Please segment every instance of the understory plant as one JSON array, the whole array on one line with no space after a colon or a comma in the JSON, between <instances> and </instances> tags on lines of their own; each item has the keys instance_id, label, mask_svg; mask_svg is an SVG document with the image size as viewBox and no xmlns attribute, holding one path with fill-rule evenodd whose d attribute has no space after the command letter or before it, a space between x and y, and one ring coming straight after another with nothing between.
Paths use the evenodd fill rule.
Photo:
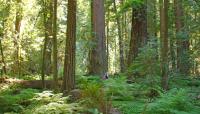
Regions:
<instances>
[{"instance_id":1,"label":"understory plant","mask_svg":"<svg viewBox=\"0 0 200 114\"><path fill-rule=\"evenodd\" d=\"M144 114L199 114L200 112L200 111L199 107L197 107L191 104L190 100L187 95L187 91L183 89L173 89L171 90L165 94L162 94L161 97L154 101L154 102L147 104L147 107L143 110Z\"/></svg>"},{"instance_id":2,"label":"understory plant","mask_svg":"<svg viewBox=\"0 0 200 114\"><path fill-rule=\"evenodd\" d=\"M142 82L145 84L147 84L152 87L152 86L156 85L160 77L160 64L159 62L156 48L154 47L155 45L153 41L150 41L147 45L142 48L141 47L138 55L135 59L131 65L128 69L127 74L129 79L131 78L132 80L137 81L136 79L145 79Z\"/></svg>"},{"instance_id":3,"label":"understory plant","mask_svg":"<svg viewBox=\"0 0 200 114\"><path fill-rule=\"evenodd\" d=\"M104 81L104 89L107 95L112 97L113 100L131 100L133 96L132 93L131 88L132 90L132 85L127 83L127 80L125 76L119 76L121 77L111 78L110 78Z\"/></svg>"},{"instance_id":4,"label":"understory plant","mask_svg":"<svg viewBox=\"0 0 200 114\"><path fill-rule=\"evenodd\" d=\"M69 103L67 102L69 97L64 97L63 98L62 93L57 94L53 94L53 92L51 91L44 91L41 93L37 93L37 94L31 101L33 104L28 108L30 108L29 110L25 110L24 113L28 113L41 114L72 114L76 114L80 113L83 109L82 108L79 104L80 103Z\"/></svg>"},{"instance_id":5,"label":"understory plant","mask_svg":"<svg viewBox=\"0 0 200 114\"><path fill-rule=\"evenodd\" d=\"M88 110L86 111L92 113L96 112L97 113L102 112L100 113L107 114L110 110L111 106L111 102L109 98L106 95L104 90L103 89L101 84L97 83L93 83L89 82L90 83L85 83L82 87L82 100L84 100L84 103L83 103Z\"/></svg>"},{"instance_id":6,"label":"understory plant","mask_svg":"<svg viewBox=\"0 0 200 114\"><path fill-rule=\"evenodd\" d=\"M15 88L13 89L8 89L8 90L1 93L0 96L0 113L11 112L19 112L23 110L24 110L24 108L30 104L29 98L30 99L34 97L36 92L38 92L38 90L34 89L26 89L22 90Z\"/></svg>"}]
</instances>

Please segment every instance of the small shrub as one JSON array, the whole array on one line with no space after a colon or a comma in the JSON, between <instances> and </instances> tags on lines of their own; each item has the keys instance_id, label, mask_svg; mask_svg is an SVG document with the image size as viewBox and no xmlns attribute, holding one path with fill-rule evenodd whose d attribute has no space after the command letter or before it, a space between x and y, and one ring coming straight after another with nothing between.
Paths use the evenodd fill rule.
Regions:
<instances>
[{"instance_id":1,"label":"small shrub","mask_svg":"<svg viewBox=\"0 0 200 114\"><path fill-rule=\"evenodd\" d=\"M85 102L84 103L85 107L89 110L86 111L90 112L95 110L92 109L99 109L97 110L103 113L106 114L110 111L111 105L110 99L107 98L105 94L105 92L102 88L102 85L97 83L92 83L88 82L90 83L85 84L82 89L82 98Z\"/></svg>"}]
</instances>

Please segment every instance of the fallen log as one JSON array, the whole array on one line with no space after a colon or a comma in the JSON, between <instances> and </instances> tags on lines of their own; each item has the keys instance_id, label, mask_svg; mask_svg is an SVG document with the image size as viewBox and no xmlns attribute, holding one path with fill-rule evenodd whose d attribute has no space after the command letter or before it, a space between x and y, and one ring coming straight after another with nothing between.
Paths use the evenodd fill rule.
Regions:
<instances>
[{"instance_id":1,"label":"fallen log","mask_svg":"<svg viewBox=\"0 0 200 114\"><path fill-rule=\"evenodd\" d=\"M14 78L0 78L0 84L3 83L5 83L10 84L10 83L14 84L18 84L23 88L28 88L39 89L43 89L42 82L42 80L21 80ZM54 84L53 80L45 80L45 88L48 89L53 89L53 82ZM62 86L62 80L59 80L58 83L58 87L61 88Z\"/></svg>"},{"instance_id":2,"label":"fallen log","mask_svg":"<svg viewBox=\"0 0 200 114\"><path fill-rule=\"evenodd\" d=\"M39 89L43 89L42 82L42 80L22 80L19 82L17 83L19 84L24 88L28 88ZM54 81L52 80L45 80L45 88L48 89L53 89L53 87ZM58 81L58 87L61 88L62 86L62 81L60 81L62 80Z\"/></svg>"}]
</instances>

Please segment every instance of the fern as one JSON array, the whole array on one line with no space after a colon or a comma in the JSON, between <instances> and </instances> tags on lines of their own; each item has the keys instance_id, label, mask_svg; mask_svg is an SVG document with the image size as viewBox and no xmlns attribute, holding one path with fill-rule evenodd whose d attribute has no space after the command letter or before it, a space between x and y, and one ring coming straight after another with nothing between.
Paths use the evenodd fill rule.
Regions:
<instances>
[{"instance_id":1,"label":"fern","mask_svg":"<svg viewBox=\"0 0 200 114\"><path fill-rule=\"evenodd\" d=\"M161 98L158 99L154 102L149 104L146 111L145 110L145 114L190 114L195 112L191 112L191 108L192 110L194 107L190 102L188 97L187 96L187 91L183 89L173 89L171 90L167 93L162 95Z\"/></svg>"},{"instance_id":2,"label":"fern","mask_svg":"<svg viewBox=\"0 0 200 114\"><path fill-rule=\"evenodd\" d=\"M112 96L114 98L112 99L125 100L131 100L132 98L132 90L131 92L132 85L127 83L127 81L126 77L124 77L120 76L122 77L113 78L109 78L109 79L104 81L104 89L108 96ZM127 94L124 94L125 93Z\"/></svg>"},{"instance_id":3,"label":"fern","mask_svg":"<svg viewBox=\"0 0 200 114\"><path fill-rule=\"evenodd\" d=\"M67 101L69 97L62 97L62 93L57 94L53 94L52 91L44 91L41 93L37 93L37 95L31 100L32 102L32 107L31 105L30 109L25 110L24 113L28 113L41 114L59 114L67 113L68 114L72 114L81 112L83 110L79 103L67 103Z\"/></svg>"}]
</instances>

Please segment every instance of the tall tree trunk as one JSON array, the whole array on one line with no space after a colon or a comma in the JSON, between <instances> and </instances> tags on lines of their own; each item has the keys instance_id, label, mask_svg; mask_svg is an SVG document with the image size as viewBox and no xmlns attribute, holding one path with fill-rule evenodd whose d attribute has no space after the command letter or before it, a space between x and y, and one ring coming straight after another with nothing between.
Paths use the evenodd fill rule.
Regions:
<instances>
[{"instance_id":1,"label":"tall tree trunk","mask_svg":"<svg viewBox=\"0 0 200 114\"><path fill-rule=\"evenodd\" d=\"M94 44L90 52L90 67L89 72L90 74L101 75L105 74L107 71L106 55L106 51L105 32L105 23L104 6L104 0L92 0L92 26L93 36L92 40Z\"/></svg>"},{"instance_id":2,"label":"tall tree trunk","mask_svg":"<svg viewBox=\"0 0 200 114\"><path fill-rule=\"evenodd\" d=\"M109 27L110 19L110 9L108 8L110 8L108 5L107 15L107 19L106 22L107 20L106 25L107 25L106 28L106 52L107 56L106 54L107 59L106 57L107 62L106 60L107 66L107 70L109 73L109 65L110 67L109 62L110 64L109 59L109 39L110 25Z\"/></svg>"},{"instance_id":3,"label":"tall tree trunk","mask_svg":"<svg viewBox=\"0 0 200 114\"><path fill-rule=\"evenodd\" d=\"M68 6L67 23L67 29L66 42L65 53L64 70L63 88L63 90L67 92L68 93L73 89L75 88L75 58L76 42L76 0L68 0Z\"/></svg>"},{"instance_id":4,"label":"tall tree trunk","mask_svg":"<svg viewBox=\"0 0 200 114\"><path fill-rule=\"evenodd\" d=\"M53 85L55 90L59 89L57 88L58 86L58 78L57 80L58 74L57 59L57 0L54 0L53 5L53 75L54 85Z\"/></svg>"},{"instance_id":5,"label":"tall tree trunk","mask_svg":"<svg viewBox=\"0 0 200 114\"><path fill-rule=\"evenodd\" d=\"M92 54L94 54L94 47L95 49L94 45L92 45L89 50L88 57L89 64L88 65L88 75L93 75L94 74L93 67L93 63L91 62L93 62L95 58L93 57L96 56ZM90 20L91 18L91 35L90 42L94 43L95 42L94 38L93 27L93 0L91 0L90 3L90 12L91 10L90 14L91 12L90 18L91 16Z\"/></svg>"},{"instance_id":6,"label":"tall tree trunk","mask_svg":"<svg viewBox=\"0 0 200 114\"><path fill-rule=\"evenodd\" d=\"M168 0L160 0L160 29L161 45L161 73L162 77L161 84L163 89L166 90L168 89Z\"/></svg>"},{"instance_id":7,"label":"tall tree trunk","mask_svg":"<svg viewBox=\"0 0 200 114\"><path fill-rule=\"evenodd\" d=\"M42 69L41 74L42 82L43 90L45 87L45 67L46 69L45 64L45 59L46 61L45 57L46 53L47 39L46 32L45 34L44 44L43 51L42 62L42 66L41 71Z\"/></svg>"},{"instance_id":8,"label":"tall tree trunk","mask_svg":"<svg viewBox=\"0 0 200 114\"><path fill-rule=\"evenodd\" d=\"M139 47L140 47L144 46L147 42L147 22L146 7L145 2L144 4L137 8L133 8L132 11L132 25L131 36L129 52L128 58L127 63L128 61L127 65L130 66L133 61L137 56L139 51Z\"/></svg>"},{"instance_id":9,"label":"tall tree trunk","mask_svg":"<svg viewBox=\"0 0 200 114\"><path fill-rule=\"evenodd\" d=\"M20 50L19 52L20 48L20 43L19 45L20 35L21 22L22 18L22 11L21 2L22 4L21 0L17 0L17 6L16 13L15 28L15 32L14 45L15 49L14 54L14 62L15 60L14 65L14 73L15 73L19 74L17 75L20 76L20 59L19 55L21 54L19 54Z\"/></svg>"},{"instance_id":10,"label":"tall tree trunk","mask_svg":"<svg viewBox=\"0 0 200 114\"><path fill-rule=\"evenodd\" d=\"M51 73L52 67L51 62L52 58L51 60L52 55L51 57L52 53L52 46L53 30L53 2L52 0L48 0L47 5L47 18L46 22L47 22L46 28L47 36L46 35L47 39L46 40L47 44L45 58L46 59L45 66L46 70L45 68L45 73L46 75L50 75L52 72Z\"/></svg>"},{"instance_id":11,"label":"tall tree trunk","mask_svg":"<svg viewBox=\"0 0 200 114\"><path fill-rule=\"evenodd\" d=\"M123 42L122 34L121 25L121 21L119 16L118 13L116 5L116 0L113 0L114 8L114 10L116 18L117 26L118 30L119 44L119 49L120 53L119 51L120 55L120 71L123 72L124 72L125 68L124 59L124 52L123 47L124 49Z\"/></svg>"},{"instance_id":12,"label":"tall tree trunk","mask_svg":"<svg viewBox=\"0 0 200 114\"><path fill-rule=\"evenodd\" d=\"M44 79L45 81L45 74L48 75L50 74L51 66L51 47L52 49L51 43L52 31L53 25L52 27L53 13L53 2L51 1L46 1L44 0L43 3L44 8L43 9L44 20L43 21L44 25L44 29L45 37L44 42L42 62L42 71L41 75L42 75L43 88L45 88Z\"/></svg>"},{"instance_id":13,"label":"tall tree trunk","mask_svg":"<svg viewBox=\"0 0 200 114\"><path fill-rule=\"evenodd\" d=\"M177 68L180 73L184 75L188 75L189 73L189 68L190 70L189 65L190 67L189 62L189 56L187 55L189 50L189 44L190 46L188 38L183 38L188 36L185 36L186 32L184 30L184 21L183 8L182 3L183 5L183 0L174 0L175 10L175 23L176 29L177 51Z\"/></svg>"}]
</instances>

